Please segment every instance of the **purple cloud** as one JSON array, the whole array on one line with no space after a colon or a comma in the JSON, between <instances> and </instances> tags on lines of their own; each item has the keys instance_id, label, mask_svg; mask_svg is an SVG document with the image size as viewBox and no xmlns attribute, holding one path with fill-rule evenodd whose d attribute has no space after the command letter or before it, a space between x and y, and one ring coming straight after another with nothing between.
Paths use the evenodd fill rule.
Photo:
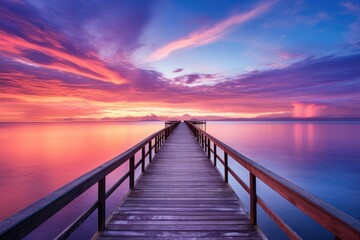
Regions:
<instances>
[{"instance_id":1,"label":"purple cloud","mask_svg":"<svg viewBox=\"0 0 360 240\"><path fill-rule=\"evenodd\" d=\"M72 44L78 46L80 41L97 52L105 60L112 60L113 56L127 57L136 49L141 46L140 37L151 18L152 14L152 9L154 5L152 1L139 2L135 1L102 1L98 0L84 1L77 0L69 2L63 1L50 0L39 3L37 2L32 2L33 5L40 14L46 16L46 20L54 25L58 31L63 32Z\"/></svg>"},{"instance_id":2,"label":"purple cloud","mask_svg":"<svg viewBox=\"0 0 360 240\"><path fill-rule=\"evenodd\" d=\"M191 84L197 82L204 81L217 78L217 74L200 74L194 73L196 74L190 74L177 77L174 80L179 83L186 84Z\"/></svg>"},{"instance_id":3,"label":"purple cloud","mask_svg":"<svg viewBox=\"0 0 360 240\"><path fill-rule=\"evenodd\" d=\"M181 68L179 68L174 70L173 69L173 73L178 73L183 71L185 69Z\"/></svg>"}]
</instances>

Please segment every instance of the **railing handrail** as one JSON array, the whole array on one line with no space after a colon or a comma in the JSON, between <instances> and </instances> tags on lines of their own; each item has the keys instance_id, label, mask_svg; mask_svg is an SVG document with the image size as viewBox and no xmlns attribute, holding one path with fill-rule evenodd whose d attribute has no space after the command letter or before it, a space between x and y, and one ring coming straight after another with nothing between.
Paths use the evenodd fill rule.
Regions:
<instances>
[{"instance_id":1,"label":"railing handrail","mask_svg":"<svg viewBox=\"0 0 360 240\"><path fill-rule=\"evenodd\" d=\"M259 164L238 152L234 149L208 133L188 122L186 122L196 136L200 134L213 142L216 146L220 148L237 162L240 164L252 174L259 179L273 190L279 194L292 204L332 233L338 238L343 239L360 239L360 221L338 209L286 179ZM210 156L211 145L209 146L208 151ZM251 187L245 190L249 192ZM214 151L216 155L216 150Z\"/></svg>"},{"instance_id":2,"label":"railing handrail","mask_svg":"<svg viewBox=\"0 0 360 240\"><path fill-rule=\"evenodd\" d=\"M115 169L135 156L136 153L143 148L154 139L158 142L160 135L164 137L170 134L171 131L177 126L179 122L174 122L173 124L158 131L152 134L134 146L110 160L81 176L55 191L46 196L38 201L6 219L0 223L0 238L6 236L14 236L21 237L25 236L47 220L49 218L79 196L81 194L100 181ZM153 148L150 143L150 150L149 148L150 155Z\"/></svg>"}]
</instances>

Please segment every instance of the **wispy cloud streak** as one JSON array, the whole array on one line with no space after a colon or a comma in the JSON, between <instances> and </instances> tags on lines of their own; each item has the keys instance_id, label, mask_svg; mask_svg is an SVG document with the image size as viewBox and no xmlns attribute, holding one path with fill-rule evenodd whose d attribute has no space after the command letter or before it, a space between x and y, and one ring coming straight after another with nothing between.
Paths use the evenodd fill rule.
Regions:
<instances>
[{"instance_id":1,"label":"wispy cloud streak","mask_svg":"<svg viewBox=\"0 0 360 240\"><path fill-rule=\"evenodd\" d=\"M149 61L156 61L165 58L175 51L186 48L191 48L211 43L216 41L223 37L229 30L232 27L236 25L242 24L262 14L271 7L274 3L274 1L270 1L264 3L249 11L245 13L235 15L218 23L211 27L204 29L198 30L183 38L174 41L169 43L152 53L148 58Z\"/></svg>"},{"instance_id":2,"label":"wispy cloud streak","mask_svg":"<svg viewBox=\"0 0 360 240\"><path fill-rule=\"evenodd\" d=\"M340 57L331 56L315 59L308 59L283 68L264 71L257 71L228 78L224 81L211 86L207 85L187 86L202 79L212 78L212 74L191 74L182 76L178 79L182 84L173 84L156 71L138 69L138 68L120 70L130 82L123 85L101 82L86 78L78 79L73 77L68 73L57 73L50 70L38 72L38 68L17 63L0 62L7 70L0 73L2 80L0 84L1 91L0 96L0 119L45 119L88 118L121 118L128 115L135 116L143 116L154 113L164 116L184 113L199 114L219 114L223 116L258 116L281 111L285 117L348 116L360 116L359 101L360 84L359 80L360 72L358 65L360 61L360 54Z\"/></svg>"},{"instance_id":3,"label":"wispy cloud streak","mask_svg":"<svg viewBox=\"0 0 360 240\"><path fill-rule=\"evenodd\" d=\"M44 21L40 15L38 15L36 9L24 3L5 3L0 8L0 54L23 63L44 68L76 74L80 76L96 79L102 81L118 84L125 83L127 80L122 77L119 73L110 69L104 62L100 60L96 53L90 49L79 51L81 47L72 45L67 37L62 33L58 32Z\"/></svg>"}]
</instances>

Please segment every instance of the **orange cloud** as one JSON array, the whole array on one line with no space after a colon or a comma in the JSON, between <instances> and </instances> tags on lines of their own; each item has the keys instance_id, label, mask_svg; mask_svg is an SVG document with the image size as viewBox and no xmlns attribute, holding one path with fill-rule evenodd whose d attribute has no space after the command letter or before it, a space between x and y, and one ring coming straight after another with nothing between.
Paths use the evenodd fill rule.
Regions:
<instances>
[{"instance_id":1,"label":"orange cloud","mask_svg":"<svg viewBox=\"0 0 360 240\"><path fill-rule=\"evenodd\" d=\"M86 59L69 54L64 51L32 43L16 36L8 35L0 31L0 46L1 52L16 55L19 62L29 62L29 64L33 64L27 58L23 56L24 50L36 51L49 56L57 60L58 61L48 64L36 63L33 65L37 65L45 68L57 70L71 73L86 77L116 84L119 84L127 82L126 78L121 77L118 73L107 68L96 56L92 56Z\"/></svg>"},{"instance_id":2,"label":"orange cloud","mask_svg":"<svg viewBox=\"0 0 360 240\"><path fill-rule=\"evenodd\" d=\"M149 61L154 61L159 60L165 58L173 52L180 49L187 48L195 47L203 45L214 42L222 37L232 26L244 23L260 15L264 12L271 6L275 3L271 0L270 2L266 2L251 10L251 11L233 16L225 20L220 22L209 28L196 31L192 33L188 36L174 41L169 43L152 53L148 58Z\"/></svg>"}]
</instances>

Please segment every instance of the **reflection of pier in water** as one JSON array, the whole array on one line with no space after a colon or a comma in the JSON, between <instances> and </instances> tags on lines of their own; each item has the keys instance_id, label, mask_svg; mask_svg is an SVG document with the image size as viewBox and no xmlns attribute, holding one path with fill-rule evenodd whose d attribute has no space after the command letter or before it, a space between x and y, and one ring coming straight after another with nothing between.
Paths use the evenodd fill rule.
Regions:
<instances>
[{"instance_id":1,"label":"reflection of pier in water","mask_svg":"<svg viewBox=\"0 0 360 240\"><path fill-rule=\"evenodd\" d=\"M94 238L103 239L123 238L127 239L190 238L206 237L208 239L266 239L257 225L257 208L261 207L292 240L301 238L274 212L258 194L256 189L257 181L261 181L299 209L335 235L335 239L360 239L360 221L338 210L316 197L244 156L206 132L206 122L201 121L182 123L175 121L165 123L166 127L150 136L115 158L93 170L4 221L0 225L0 239L18 239L27 235L96 183L98 187L98 199L69 226L60 233L57 238L62 239L69 237L94 211L98 211L98 228ZM106 200L123 182L128 182L130 191L120 206L108 218L105 213ZM250 197L250 210L248 215L241 202L227 183L230 175L246 190ZM106 176L125 163L130 169L112 186L106 188ZM243 166L249 173L249 185L228 165L229 159ZM142 175L135 181L135 172L136 168L141 168ZM215 166L222 163L224 171L222 175Z\"/></svg>"}]
</instances>

